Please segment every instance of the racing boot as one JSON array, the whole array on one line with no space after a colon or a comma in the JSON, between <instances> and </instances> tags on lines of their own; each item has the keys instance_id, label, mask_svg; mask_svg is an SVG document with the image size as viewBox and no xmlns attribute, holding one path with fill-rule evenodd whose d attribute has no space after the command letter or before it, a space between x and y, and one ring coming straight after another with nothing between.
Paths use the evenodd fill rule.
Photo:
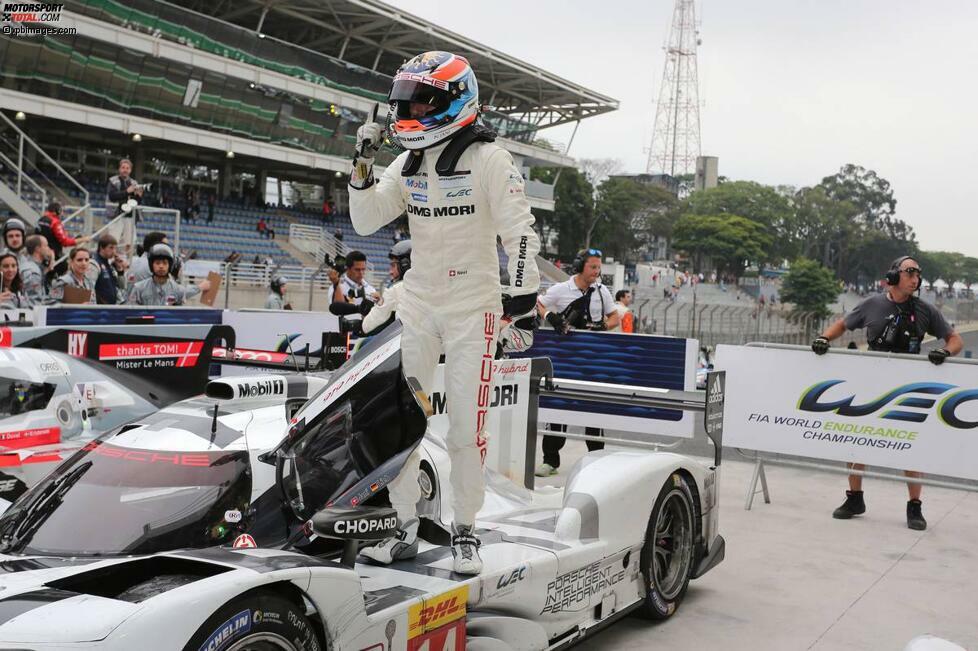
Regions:
<instances>
[{"instance_id":1,"label":"racing boot","mask_svg":"<svg viewBox=\"0 0 978 651\"><path fill-rule=\"evenodd\" d=\"M846 501L832 513L834 519L849 519L856 515L861 515L866 511L863 495L863 491L856 491L846 490ZM909 517L909 504L908 506L908 519Z\"/></svg>"},{"instance_id":2,"label":"racing boot","mask_svg":"<svg viewBox=\"0 0 978 651\"><path fill-rule=\"evenodd\" d=\"M417 555L419 546L417 533L419 526L418 518L413 518L399 526L395 534L376 545L362 549L359 554L374 562L386 565L398 560L412 558Z\"/></svg>"},{"instance_id":3,"label":"racing boot","mask_svg":"<svg viewBox=\"0 0 978 651\"><path fill-rule=\"evenodd\" d=\"M922 531L926 529L927 523L922 514L922 502L918 499L917 499L907 501L907 525L909 529Z\"/></svg>"},{"instance_id":4,"label":"racing boot","mask_svg":"<svg viewBox=\"0 0 978 651\"><path fill-rule=\"evenodd\" d=\"M474 533L474 526L452 524L452 552L454 560L454 572L467 575L478 575L483 570L483 564L478 550L481 545L480 541Z\"/></svg>"}]
</instances>

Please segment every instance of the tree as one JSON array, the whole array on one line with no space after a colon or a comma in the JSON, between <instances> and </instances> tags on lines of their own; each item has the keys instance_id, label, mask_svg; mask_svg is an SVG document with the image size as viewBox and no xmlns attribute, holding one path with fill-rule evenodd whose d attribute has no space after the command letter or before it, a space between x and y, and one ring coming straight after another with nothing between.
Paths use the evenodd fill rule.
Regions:
<instances>
[{"instance_id":1,"label":"tree","mask_svg":"<svg viewBox=\"0 0 978 651\"><path fill-rule=\"evenodd\" d=\"M799 258L793 262L789 271L784 277L781 295L783 301L794 304L796 311L803 312L814 312L820 319L829 316L830 312L828 305L838 297L839 285L833 273L828 269L817 262L806 258Z\"/></svg>"},{"instance_id":2,"label":"tree","mask_svg":"<svg viewBox=\"0 0 978 651\"><path fill-rule=\"evenodd\" d=\"M623 165L620 159L604 158L600 159L581 159L579 168L593 189L593 203L597 204L599 198L598 191L599 186L622 169ZM591 244L591 239L598 221L604 215L592 210L591 217L586 226L583 248L589 248Z\"/></svg>"},{"instance_id":3,"label":"tree","mask_svg":"<svg viewBox=\"0 0 978 651\"><path fill-rule=\"evenodd\" d=\"M765 227L755 221L734 215L705 215L685 214L678 220L673 231L673 246L691 255L694 260L694 271L702 271L705 256L709 256L718 272L728 271L739 277L743 271L745 263L761 261L771 244L771 238L767 233Z\"/></svg>"},{"instance_id":4,"label":"tree","mask_svg":"<svg viewBox=\"0 0 978 651\"><path fill-rule=\"evenodd\" d=\"M558 233L558 257L564 260L573 259L585 238L586 232L593 220L594 204L594 188L579 170L572 168L564 168L556 181L554 190L555 206L553 217Z\"/></svg>"},{"instance_id":5,"label":"tree","mask_svg":"<svg viewBox=\"0 0 978 651\"><path fill-rule=\"evenodd\" d=\"M672 194L662 188L639 182L629 178L616 177L606 179L597 190L592 233L585 246L591 246L591 242L598 242L603 251L622 261L634 259L636 252L644 246L656 235L668 237L676 217L678 202Z\"/></svg>"},{"instance_id":6,"label":"tree","mask_svg":"<svg viewBox=\"0 0 978 651\"><path fill-rule=\"evenodd\" d=\"M772 263L779 266L784 260L796 255L792 241L781 236L792 229L793 215L788 197L773 187L747 181L736 181L722 184L710 189L693 193L688 200L690 213L702 215L715 215L728 214L743 217L762 225L770 238L770 249L765 251L759 258L753 258L756 263Z\"/></svg>"}]
</instances>

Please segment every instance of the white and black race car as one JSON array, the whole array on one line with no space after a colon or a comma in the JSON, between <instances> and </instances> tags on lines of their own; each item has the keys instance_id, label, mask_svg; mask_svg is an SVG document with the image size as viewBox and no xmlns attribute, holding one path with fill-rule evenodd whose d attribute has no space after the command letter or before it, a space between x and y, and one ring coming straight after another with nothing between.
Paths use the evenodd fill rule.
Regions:
<instances>
[{"instance_id":1,"label":"white and black race car","mask_svg":"<svg viewBox=\"0 0 978 651\"><path fill-rule=\"evenodd\" d=\"M234 334L224 326L100 326L81 328L49 327L2 328L0 335L0 511L85 443L107 431L180 400L202 393L208 381L208 370L215 344Z\"/></svg>"},{"instance_id":2,"label":"white and black race car","mask_svg":"<svg viewBox=\"0 0 978 651\"><path fill-rule=\"evenodd\" d=\"M717 469L677 454L616 451L590 453L572 470L564 489L529 491L490 472L485 506L476 520L486 569L477 578L454 575L445 524L452 519L447 497L450 462L442 442L425 434L430 405L414 381L401 373L399 327L393 326L371 341L333 375L269 375L224 379L208 384L207 396L178 403L92 440L15 503L0 519L0 647L24 649L161 649L224 650L561 649L633 611L655 620L672 616L692 580L723 559L724 543L717 531ZM397 525L393 510L384 506L385 488L418 444L423 456L421 511L425 541L417 558L385 567L356 563L357 546L390 535Z\"/></svg>"}]
</instances>

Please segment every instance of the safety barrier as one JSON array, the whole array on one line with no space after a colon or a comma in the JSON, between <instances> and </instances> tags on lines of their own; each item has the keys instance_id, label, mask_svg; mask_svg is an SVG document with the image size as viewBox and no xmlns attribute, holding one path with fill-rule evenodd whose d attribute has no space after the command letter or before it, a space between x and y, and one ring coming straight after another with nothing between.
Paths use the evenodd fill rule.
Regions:
<instances>
[{"instance_id":1,"label":"safety barrier","mask_svg":"<svg viewBox=\"0 0 978 651\"><path fill-rule=\"evenodd\" d=\"M745 499L745 509L750 509L760 481L765 502L771 501L764 471L765 462L901 481L909 480L898 471L911 470L928 473L931 477L911 479L915 483L978 491L978 441L972 434L978 423L978 361L951 358L939 367L930 363L926 356L872 352L832 348L825 356L816 357L808 347L759 343L742 346L719 346L716 365L729 373L726 430L726 443L747 452L756 465ZM852 471L841 463L857 463L894 470L898 472Z\"/></svg>"}]
</instances>

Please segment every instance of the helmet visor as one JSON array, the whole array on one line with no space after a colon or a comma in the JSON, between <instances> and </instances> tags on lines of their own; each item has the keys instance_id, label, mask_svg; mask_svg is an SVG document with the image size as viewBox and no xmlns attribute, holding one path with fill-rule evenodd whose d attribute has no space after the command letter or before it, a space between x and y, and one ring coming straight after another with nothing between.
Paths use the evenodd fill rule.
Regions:
<instances>
[{"instance_id":1,"label":"helmet visor","mask_svg":"<svg viewBox=\"0 0 978 651\"><path fill-rule=\"evenodd\" d=\"M447 109L451 102L448 82L409 73L401 73L396 76L389 96L389 102L396 104L398 119L411 119L410 104L415 103L425 104L434 107L434 112L439 113Z\"/></svg>"}]
</instances>

